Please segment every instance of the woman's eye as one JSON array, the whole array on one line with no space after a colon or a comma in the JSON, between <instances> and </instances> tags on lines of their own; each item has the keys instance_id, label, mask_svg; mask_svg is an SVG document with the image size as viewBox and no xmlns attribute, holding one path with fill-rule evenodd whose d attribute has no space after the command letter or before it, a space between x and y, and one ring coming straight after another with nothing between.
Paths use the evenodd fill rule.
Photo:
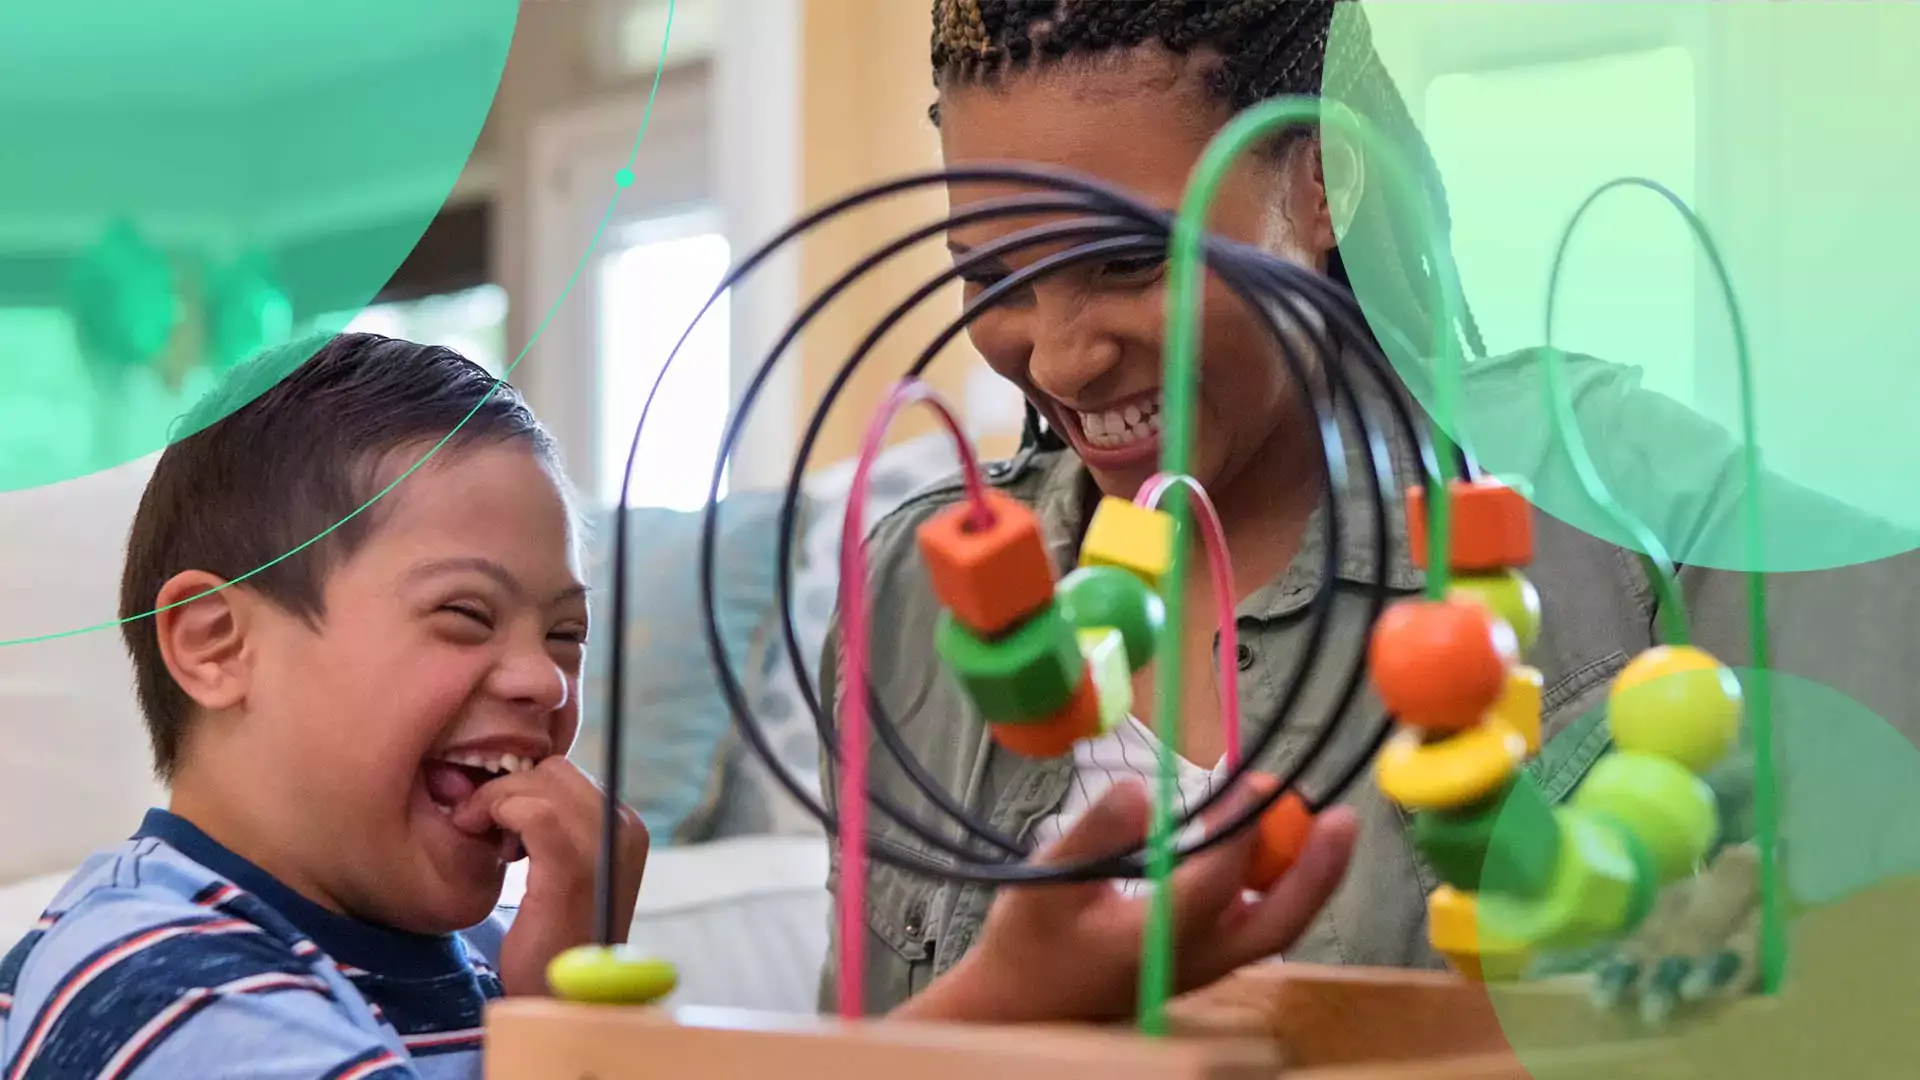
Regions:
<instances>
[{"instance_id":1,"label":"woman's eye","mask_svg":"<svg viewBox=\"0 0 1920 1080\"><path fill-rule=\"evenodd\" d=\"M548 635L549 640L577 646L584 646L589 638L586 630L556 630Z\"/></svg>"},{"instance_id":2,"label":"woman's eye","mask_svg":"<svg viewBox=\"0 0 1920 1080\"><path fill-rule=\"evenodd\" d=\"M1140 280L1157 276L1164 268L1166 262L1164 255L1156 253L1108 260L1101 268L1102 277L1113 279Z\"/></svg>"}]
</instances>

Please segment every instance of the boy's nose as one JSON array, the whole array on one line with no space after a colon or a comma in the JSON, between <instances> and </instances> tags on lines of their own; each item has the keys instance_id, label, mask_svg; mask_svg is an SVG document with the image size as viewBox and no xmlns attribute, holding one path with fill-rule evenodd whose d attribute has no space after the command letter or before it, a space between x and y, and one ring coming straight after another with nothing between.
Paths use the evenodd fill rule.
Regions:
<instances>
[{"instance_id":1,"label":"boy's nose","mask_svg":"<svg viewBox=\"0 0 1920 1080\"><path fill-rule=\"evenodd\" d=\"M569 681L565 672L543 651L531 654L523 651L503 662L495 671L494 690L501 696L543 714L557 710L568 704Z\"/></svg>"}]
</instances>

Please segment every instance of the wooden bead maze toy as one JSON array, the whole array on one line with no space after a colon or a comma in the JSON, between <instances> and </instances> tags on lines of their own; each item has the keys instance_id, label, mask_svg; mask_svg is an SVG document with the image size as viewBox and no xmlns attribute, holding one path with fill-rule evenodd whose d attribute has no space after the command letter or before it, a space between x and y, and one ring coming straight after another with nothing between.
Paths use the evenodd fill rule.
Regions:
<instances>
[{"instance_id":1,"label":"wooden bead maze toy","mask_svg":"<svg viewBox=\"0 0 1920 1080\"><path fill-rule=\"evenodd\" d=\"M1409 208L1427 207L1396 155L1355 115L1283 98L1248 110L1214 140L1176 217L1087 178L1039 168L967 168L907 176L843 198L792 225L730 272L715 298L796 237L874 200L925 186L984 183L1020 189L912 230L865 258L805 305L746 388L714 469L700 559L710 653L742 734L792 796L838 838L839 1016L766 1016L656 1006L672 987L672 970L613 945L612 902L601 902L600 945L563 956L550 971L554 1000L497 1002L489 1015L488 1075L496 1080L681 1075L709 1078L1052 1077L1067 1073L1148 1079L1251 1077L1521 1077L1551 1061L1554 1076L1661 1075L1645 1041L1572 990L1514 981L1535 953L1619 940L1645 918L1660 887L1694 871L1719 833L1714 800L1698 776L1731 747L1745 710L1756 731L1765 786L1767 703L1686 639L1670 560L1585 468L1588 494L1637 537L1671 605L1667 641L1620 672L1607 707L1614 746L1565 806L1553 806L1521 767L1541 746L1542 678L1523 662L1540 629L1541 599L1522 571L1532 556L1532 510L1519 490L1486 475L1450 431L1460 379L1460 342L1440 328L1430 348L1433 423L1417 423L1353 295L1323 276L1204 232L1207 208L1233 160L1281 127L1344 125ZM870 738L900 761L909 754L868 686L863 493L890 421L916 403L932 407L959 447L965 498L918 529L918 551L944 612L927 650L964 689L994 741L1013 754L1052 758L1110 729L1132 709L1132 675L1153 664L1158 718L1178 710L1183 584L1194 529L1215 578L1229 783L1183 817L1172 814L1172 738L1165 738L1148 843L1074 865L1044 866L913 768L903 770L951 821L927 823L865 783ZM1312 603L1313 627L1276 714L1241 735L1228 552L1207 492L1188 474L1197 391L1198 303L1203 270L1248 301L1316 415L1327 512L1318 517L1329 578L1343 533L1333 494L1357 490L1368 496L1376 567L1386 565L1388 500L1402 497L1425 595L1396 602L1374 581L1369 647L1351 659L1333 717L1258 805L1195 837L1188 827L1252 773L1296 706L1305 673L1324 661L1328 591ZM976 316L1038 279L1090 260L1171 250L1161 472L1132 498L1101 501L1072 570L1057 577L1033 511L991 487L958 423L918 376ZM1109 878L1147 879L1153 886L1138 1030L924 1025L866 1018L862 991L865 869L871 858L929 877L1008 888ZM1247 828L1260 834L1247 885L1264 889L1289 872L1318 813L1370 770L1383 793L1407 812L1412 839L1444 883L1428 898L1429 937L1452 973L1262 965L1194 995L1171 1000L1168 875L1178 862ZM719 482L746 418L779 358L832 299L912 246L970 222L1037 218L1040 222L982 246L913 291L850 354L808 425L789 477L778 556L783 642L835 763L836 805L823 804L769 749L712 619ZM1049 253L984 290L919 355L873 420L856 467L842 534L840 715L824 715L796 642L790 607L791 520L825 415L886 332L972 266L1038 247ZM1391 716L1323 792L1301 785L1369 680ZM606 791L618 792L626 515L616 515ZM1393 493L1383 423L1416 448L1426 483ZM1547 386L1559 439L1578 462L1585 457L1549 341ZM939 853L939 859L868 842L868 813L884 814ZM1445 250L1433 248L1442 314L1460 304ZM1535 1036L1525 1067L1508 1038L1517 1016ZM1310 365L1298 337L1319 357L1353 356L1357 362ZM610 829L601 881L615 881ZM1778 931L1769 940L1769 971L1778 973ZM1756 636L1755 668L1766 668L1765 636ZM1772 843L1762 806L1763 859Z\"/></svg>"}]
</instances>

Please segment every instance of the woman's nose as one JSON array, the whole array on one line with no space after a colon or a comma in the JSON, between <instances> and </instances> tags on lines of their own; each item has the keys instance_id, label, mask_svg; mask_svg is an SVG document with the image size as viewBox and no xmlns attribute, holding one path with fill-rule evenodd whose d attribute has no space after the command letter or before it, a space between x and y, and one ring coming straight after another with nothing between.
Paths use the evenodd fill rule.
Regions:
<instances>
[{"instance_id":1,"label":"woman's nose","mask_svg":"<svg viewBox=\"0 0 1920 1080\"><path fill-rule=\"evenodd\" d=\"M1099 394L1102 382L1119 367L1122 350L1117 340L1089 325L1084 320L1049 318L1042 314L1028 365L1028 378L1034 387L1055 400L1071 404L1087 404L1090 397Z\"/></svg>"}]
</instances>

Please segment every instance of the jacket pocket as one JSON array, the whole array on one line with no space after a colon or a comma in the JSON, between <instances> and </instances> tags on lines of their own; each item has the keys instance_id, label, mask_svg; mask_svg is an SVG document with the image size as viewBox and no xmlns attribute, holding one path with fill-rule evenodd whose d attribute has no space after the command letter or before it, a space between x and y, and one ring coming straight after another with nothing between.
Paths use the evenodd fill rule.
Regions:
<instances>
[{"instance_id":1,"label":"jacket pocket","mask_svg":"<svg viewBox=\"0 0 1920 1080\"><path fill-rule=\"evenodd\" d=\"M1564 801L1611 746L1605 722L1605 703L1615 677L1630 660L1624 652L1617 651L1577 667L1544 690L1542 702L1542 749L1526 767L1547 798L1554 803Z\"/></svg>"}]
</instances>

